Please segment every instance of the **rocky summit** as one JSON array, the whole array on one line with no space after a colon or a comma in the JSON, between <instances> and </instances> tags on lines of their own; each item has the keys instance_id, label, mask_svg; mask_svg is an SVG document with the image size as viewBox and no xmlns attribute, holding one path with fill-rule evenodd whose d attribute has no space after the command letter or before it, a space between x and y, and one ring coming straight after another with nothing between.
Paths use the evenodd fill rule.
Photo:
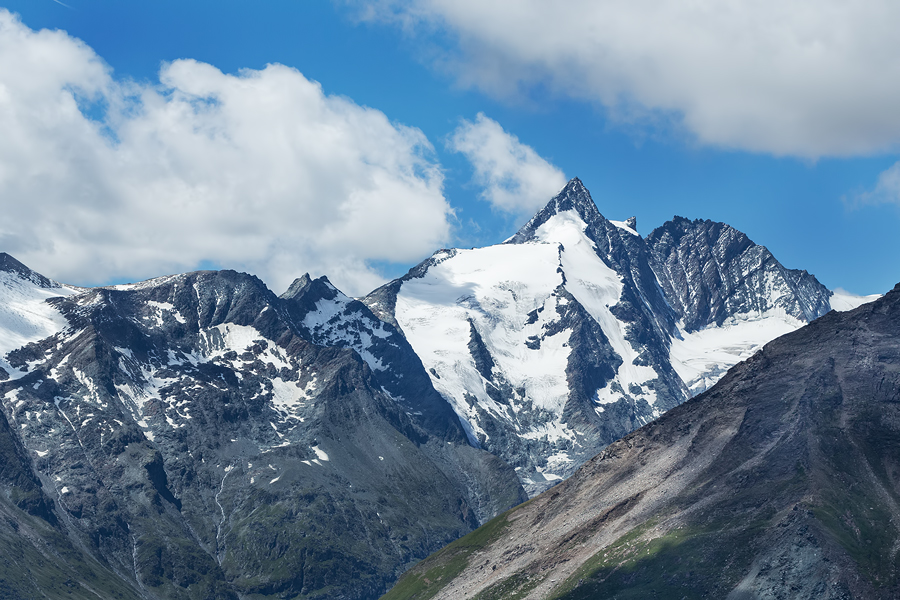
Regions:
<instances>
[{"instance_id":1,"label":"rocky summit","mask_svg":"<svg viewBox=\"0 0 900 600\"><path fill-rule=\"evenodd\" d=\"M833 294L808 273L784 268L767 249L726 224L676 218L641 238L635 219L614 222L602 216L583 183L575 178L507 242L486 248L440 250L401 278L383 286L363 300L381 319L398 326L422 361L434 386L453 406L472 441L513 465L531 496L566 478L579 466L609 444L712 385L734 364L747 358L773 338L796 329L831 310ZM857 306L861 299L846 298L840 308Z\"/></svg>"},{"instance_id":2,"label":"rocky summit","mask_svg":"<svg viewBox=\"0 0 900 600\"><path fill-rule=\"evenodd\" d=\"M448 546L411 570L384 600L437 598L522 599L686 598L769 599L887 599L900 597L900 333L900 284L882 298L848 313L832 312L766 345L761 352L733 368L716 386L609 446L566 481Z\"/></svg>"},{"instance_id":3,"label":"rocky summit","mask_svg":"<svg viewBox=\"0 0 900 600\"><path fill-rule=\"evenodd\" d=\"M255 277L230 271L189 273L131 285L86 289L57 285L4 254L0 274L0 320L12 349L2 363L0 441L3 460L0 472L0 549L11 561L0 567L0 594L5 598L377 598L407 566L525 498L513 470L491 454L472 447L450 406L432 388L421 364L401 335L323 280L300 279L279 299Z\"/></svg>"}]
</instances>

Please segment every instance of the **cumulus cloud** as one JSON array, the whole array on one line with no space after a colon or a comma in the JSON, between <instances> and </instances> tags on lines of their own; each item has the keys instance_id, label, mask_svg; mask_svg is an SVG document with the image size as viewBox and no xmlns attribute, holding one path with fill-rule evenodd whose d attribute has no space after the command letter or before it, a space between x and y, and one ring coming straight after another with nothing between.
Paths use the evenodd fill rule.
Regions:
<instances>
[{"instance_id":1,"label":"cumulus cloud","mask_svg":"<svg viewBox=\"0 0 900 600\"><path fill-rule=\"evenodd\" d=\"M461 82L501 96L526 93L535 86L605 105L615 120L649 119L686 130L702 144L810 158L871 153L898 147L900 132L900 36L896 35L896 23L900 22L900 3L884 0L849 2L842 0L702 0L691 2L680 0L495 0L381 0L362 9L363 18L401 23L406 31L432 39L453 39L440 65L453 71Z\"/></svg>"},{"instance_id":2,"label":"cumulus cloud","mask_svg":"<svg viewBox=\"0 0 900 600\"><path fill-rule=\"evenodd\" d=\"M146 277L196 268L208 262L251 271L279 291L303 271L327 275L349 293L364 293L382 281L370 261L410 261L428 253L448 240L450 208L443 194L443 176L428 140L421 131L392 122L381 112L323 92L321 86L290 67L275 65L230 76L207 64L185 59L163 66L154 85L120 81L90 47L60 31L32 31L6 10L0 10L0 203L0 249L62 281L94 283L125 277Z\"/></svg>"},{"instance_id":3,"label":"cumulus cloud","mask_svg":"<svg viewBox=\"0 0 900 600\"><path fill-rule=\"evenodd\" d=\"M852 207L857 207L861 205L882 204L896 204L900 205L900 162L897 162L880 174L874 188L870 190L858 193L849 199L845 197L845 202Z\"/></svg>"},{"instance_id":4,"label":"cumulus cloud","mask_svg":"<svg viewBox=\"0 0 900 600\"><path fill-rule=\"evenodd\" d=\"M562 171L542 158L530 147L520 142L517 137L507 132L495 121L479 113L474 122L464 120L449 139L448 145L452 150L462 153L471 163L475 170L475 182L484 188L481 196L496 208L509 213L530 213L540 208L565 185L566 179Z\"/></svg>"}]
</instances>

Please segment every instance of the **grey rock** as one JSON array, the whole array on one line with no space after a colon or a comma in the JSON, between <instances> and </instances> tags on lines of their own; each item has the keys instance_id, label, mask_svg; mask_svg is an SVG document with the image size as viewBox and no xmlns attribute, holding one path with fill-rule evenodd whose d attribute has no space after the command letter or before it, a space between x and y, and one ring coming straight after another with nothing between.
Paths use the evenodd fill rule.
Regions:
<instances>
[{"instance_id":1,"label":"grey rock","mask_svg":"<svg viewBox=\"0 0 900 600\"><path fill-rule=\"evenodd\" d=\"M807 272L784 268L765 247L754 244L746 235L725 224L704 220L690 221L679 216L651 232L646 241L653 258L652 266L677 316L684 321L686 331L695 331L710 325L721 325L726 319L740 313L761 312L777 308L804 322L812 321L830 310L829 299L832 293Z\"/></svg>"}]
</instances>

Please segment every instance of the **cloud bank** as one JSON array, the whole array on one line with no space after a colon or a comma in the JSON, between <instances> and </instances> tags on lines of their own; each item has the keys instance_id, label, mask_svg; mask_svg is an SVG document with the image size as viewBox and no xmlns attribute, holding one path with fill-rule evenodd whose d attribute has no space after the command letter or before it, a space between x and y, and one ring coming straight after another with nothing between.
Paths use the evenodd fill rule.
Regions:
<instances>
[{"instance_id":1,"label":"cloud bank","mask_svg":"<svg viewBox=\"0 0 900 600\"><path fill-rule=\"evenodd\" d=\"M810 158L866 154L898 148L900 136L900 38L895 31L900 18L900 3L884 0L758 0L754 1L684 0L495 0L384 0L361 7L363 18L392 22L427 40L450 39L439 65L452 71L463 85L475 86L499 96L525 95L538 86L559 94L599 102L619 121L665 122L712 146Z\"/></svg>"},{"instance_id":2,"label":"cloud bank","mask_svg":"<svg viewBox=\"0 0 900 600\"><path fill-rule=\"evenodd\" d=\"M350 294L366 293L382 280L369 261L412 261L448 241L450 208L443 194L443 177L430 144L421 131L391 122L383 113L325 93L319 84L280 64L230 75L198 61L180 60L162 67L158 83L145 84L116 80L105 62L83 43L59 31L33 31L7 11L0 9L0 223L0 249L64 282L97 283L123 277L147 277L193 269L206 262L256 273L278 292L304 271L326 275Z\"/></svg>"},{"instance_id":3,"label":"cloud bank","mask_svg":"<svg viewBox=\"0 0 900 600\"><path fill-rule=\"evenodd\" d=\"M449 148L464 155L475 168L474 182L484 188L481 197L486 200L495 208L508 213L527 214L538 210L566 184L566 178L562 171L542 158L530 147L520 142L517 137L507 132L495 121L479 113L474 122L464 120L451 136L448 143Z\"/></svg>"}]
</instances>

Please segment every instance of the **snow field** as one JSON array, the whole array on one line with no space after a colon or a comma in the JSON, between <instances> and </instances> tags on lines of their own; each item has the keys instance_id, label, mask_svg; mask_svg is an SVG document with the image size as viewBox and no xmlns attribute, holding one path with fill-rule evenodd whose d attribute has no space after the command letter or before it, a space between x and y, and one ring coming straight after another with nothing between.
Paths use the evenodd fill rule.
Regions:
<instances>
[{"instance_id":1,"label":"snow field","mask_svg":"<svg viewBox=\"0 0 900 600\"><path fill-rule=\"evenodd\" d=\"M41 340L61 332L68 326L68 322L53 306L45 301L50 298L73 295L77 290L64 286L52 288L43 288L11 272L0 272L0 364L14 380L25 374L11 367L6 360L8 353L27 344Z\"/></svg>"},{"instance_id":2,"label":"snow field","mask_svg":"<svg viewBox=\"0 0 900 600\"><path fill-rule=\"evenodd\" d=\"M769 341L800 328L805 323L787 314L782 309L774 309L760 313L746 313L729 319L720 326L713 326L691 333L679 331L681 337L672 339L670 350L670 360L674 369L693 395L701 393L716 383L732 366L750 357Z\"/></svg>"},{"instance_id":3,"label":"snow field","mask_svg":"<svg viewBox=\"0 0 900 600\"><path fill-rule=\"evenodd\" d=\"M564 248L559 257L566 276L566 288L598 323L615 351L623 360L614 379L627 391L631 385L640 386L658 377L653 368L633 364L638 354L625 338L627 333L626 326L613 316L609 309L619 302L623 286L621 277L598 256L594 243L585 234L585 224L575 210L560 212L549 219L536 231L536 236L543 241L560 243ZM612 381L597 392L596 402L602 404L618 401L620 396L612 391ZM655 392L648 390L644 398L652 405L656 397Z\"/></svg>"},{"instance_id":4,"label":"snow field","mask_svg":"<svg viewBox=\"0 0 900 600\"><path fill-rule=\"evenodd\" d=\"M871 302L881 297L881 294L877 294L865 296L854 295L840 288L836 288L833 292L830 303L832 309L841 312L852 310L866 303Z\"/></svg>"},{"instance_id":5,"label":"snow field","mask_svg":"<svg viewBox=\"0 0 900 600\"><path fill-rule=\"evenodd\" d=\"M471 336L470 319L492 356L496 369L514 389L524 389L520 406L525 403L559 413L568 394L565 373L569 350L567 333L546 337L537 350L525 346L529 337L542 335L544 324L557 318L554 291L561 283L557 245L551 244L533 244L524 246L500 245L471 250L460 250L451 258L431 267L423 278L412 279L404 283L397 298L396 317L407 338L431 375L433 384L477 433L483 433L475 420L476 413L466 400L467 393L474 396L480 406L508 420L507 408L492 401L485 388L486 382L477 369L468 347ZM528 324L530 312L541 309L537 322Z\"/></svg>"}]
</instances>

